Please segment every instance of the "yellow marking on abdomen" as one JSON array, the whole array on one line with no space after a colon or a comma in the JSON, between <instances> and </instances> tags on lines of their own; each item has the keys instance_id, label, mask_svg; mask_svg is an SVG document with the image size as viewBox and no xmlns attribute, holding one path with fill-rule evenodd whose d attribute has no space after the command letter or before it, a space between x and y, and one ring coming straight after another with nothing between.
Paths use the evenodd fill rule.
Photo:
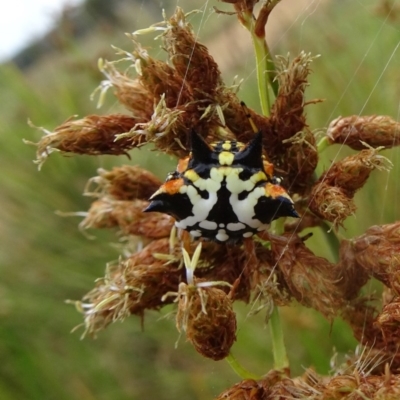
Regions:
<instances>
[{"instance_id":1,"label":"yellow marking on abdomen","mask_svg":"<svg viewBox=\"0 0 400 400\"><path fill-rule=\"evenodd\" d=\"M250 177L250 181L255 184L259 183L258 182L267 180L266 174L262 171L260 171L254 174Z\"/></svg>"},{"instance_id":2,"label":"yellow marking on abdomen","mask_svg":"<svg viewBox=\"0 0 400 400\"><path fill-rule=\"evenodd\" d=\"M191 181L192 182L196 182L200 177L193 169L189 169L184 173L184 177Z\"/></svg>"},{"instance_id":3,"label":"yellow marking on abdomen","mask_svg":"<svg viewBox=\"0 0 400 400\"><path fill-rule=\"evenodd\" d=\"M229 141L225 141L222 145L223 150L229 151L230 149L231 151L231 142Z\"/></svg>"},{"instance_id":4,"label":"yellow marking on abdomen","mask_svg":"<svg viewBox=\"0 0 400 400\"><path fill-rule=\"evenodd\" d=\"M219 158L218 158L220 165L232 165L234 158L234 154L230 152L224 151L219 154Z\"/></svg>"}]
</instances>

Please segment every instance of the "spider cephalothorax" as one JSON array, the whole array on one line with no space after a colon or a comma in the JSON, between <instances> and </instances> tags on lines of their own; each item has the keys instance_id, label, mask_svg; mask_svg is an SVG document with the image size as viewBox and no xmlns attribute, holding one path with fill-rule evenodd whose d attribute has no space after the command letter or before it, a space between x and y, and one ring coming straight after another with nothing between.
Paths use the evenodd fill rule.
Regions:
<instances>
[{"instance_id":1,"label":"spider cephalothorax","mask_svg":"<svg viewBox=\"0 0 400 400\"><path fill-rule=\"evenodd\" d=\"M280 179L273 176L273 166L265 160L262 154L262 137L260 131L248 145L235 141L220 141L209 145L192 129L191 136L191 152L189 156L179 161L176 171L169 174L164 184L151 196L149 205L145 211L156 211L166 213L176 218L176 227L189 231L194 238L202 237L220 242L235 242L267 229L270 222L282 216L299 217L286 190L280 184Z\"/></svg>"}]
</instances>

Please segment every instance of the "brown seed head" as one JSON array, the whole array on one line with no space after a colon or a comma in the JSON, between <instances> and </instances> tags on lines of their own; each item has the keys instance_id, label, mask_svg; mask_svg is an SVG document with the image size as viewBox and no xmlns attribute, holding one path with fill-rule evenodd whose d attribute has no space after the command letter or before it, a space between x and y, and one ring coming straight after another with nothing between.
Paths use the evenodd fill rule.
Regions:
<instances>
[{"instance_id":1,"label":"brown seed head","mask_svg":"<svg viewBox=\"0 0 400 400\"><path fill-rule=\"evenodd\" d=\"M375 148L382 146L386 148L396 146L400 144L400 123L388 116L355 116L340 117L332 121L329 126L327 132L327 136L331 143L342 143L356 150L361 150L366 148L363 142Z\"/></svg>"},{"instance_id":2,"label":"brown seed head","mask_svg":"<svg viewBox=\"0 0 400 400\"><path fill-rule=\"evenodd\" d=\"M206 281L224 281L234 286L230 294L231 300L240 300L248 302L251 294L251 289L252 265L247 265L247 258L246 254L240 246L233 246L208 242L204 242L201 260L202 267L195 270L196 276ZM220 287L227 293L231 290L227 287Z\"/></svg>"},{"instance_id":3,"label":"brown seed head","mask_svg":"<svg viewBox=\"0 0 400 400\"><path fill-rule=\"evenodd\" d=\"M291 189L289 191L303 195L309 192L314 181L313 175L319 159L317 150L315 144L315 138L312 132L305 126L304 130L299 132L291 138L284 141L286 151L281 160L280 166L285 172L285 186Z\"/></svg>"},{"instance_id":4,"label":"brown seed head","mask_svg":"<svg viewBox=\"0 0 400 400\"><path fill-rule=\"evenodd\" d=\"M400 298L396 297L391 303L385 305L382 311L377 318L376 324L381 330L385 340L388 343L396 343L400 346Z\"/></svg>"},{"instance_id":5,"label":"brown seed head","mask_svg":"<svg viewBox=\"0 0 400 400\"><path fill-rule=\"evenodd\" d=\"M102 169L98 170L98 176L90 179L85 190L85 195L95 197L104 197L109 196L114 199L119 200L132 200L136 199L143 200L148 200L151 195L161 186L162 182L154 175L148 171L137 166L125 165L119 167L115 167L110 171ZM92 188L93 184L97 186Z\"/></svg>"},{"instance_id":6,"label":"brown seed head","mask_svg":"<svg viewBox=\"0 0 400 400\"><path fill-rule=\"evenodd\" d=\"M56 128L53 132L49 132L42 129L46 134L37 144L37 164L42 165L50 153L54 151L59 151L67 153L86 154L90 155L111 154L117 155L126 154L131 149L137 145L132 139L116 140L117 136L130 131L138 121L136 118L120 114L113 114L105 116L90 115L82 119L77 120L69 119L61 125Z\"/></svg>"},{"instance_id":7,"label":"brown seed head","mask_svg":"<svg viewBox=\"0 0 400 400\"><path fill-rule=\"evenodd\" d=\"M342 375L334 377L330 378L325 386L323 391L323 395L322 399L326 399L339 400L346 398L346 396L352 393L357 389L359 385L355 377L351 375Z\"/></svg>"},{"instance_id":8,"label":"brown seed head","mask_svg":"<svg viewBox=\"0 0 400 400\"><path fill-rule=\"evenodd\" d=\"M342 311L342 318L347 322L348 322L353 331L354 337L362 344L366 346L373 347L377 341L381 341L382 336L379 331L374 325L375 318L378 312L375 307L369 304L369 298L358 298L349 303Z\"/></svg>"},{"instance_id":9,"label":"brown seed head","mask_svg":"<svg viewBox=\"0 0 400 400\"><path fill-rule=\"evenodd\" d=\"M338 281L338 286L340 286L340 292L346 300L351 300L357 296L360 290L367 282L370 276L364 268L357 263L355 255L351 241L346 240L342 240L340 244L340 264L336 265L341 277Z\"/></svg>"},{"instance_id":10,"label":"brown seed head","mask_svg":"<svg viewBox=\"0 0 400 400\"><path fill-rule=\"evenodd\" d=\"M352 198L348 196L346 192L342 188L331 186L325 182L317 182L312 189L310 196L310 202L309 206L311 211L321 218L333 223L336 228L342 224L347 217L355 213L356 209Z\"/></svg>"},{"instance_id":11,"label":"brown seed head","mask_svg":"<svg viewBox=\"0 0 400 400\"><path fill-rule=\"evenodd\" d=\"M339 187L345 190L349 197L353 196L355 192L363 186L367 180L370 174L374 169L383 170L390 170L391 162L386 158L378 154L379 149L369 148L371 149L365 149L354 155L347 157L342 160L335 163L320 177L319 182L325 182L331 186Z\"/></svg>"},{"instance_id":12,"label":"brown seed head","mask_svg":"<svg viewBox=\"0 0 400 400\"><path fill-rule=\"evenodd\" d=\"M304 243L297 235L289 234L282 236L278 236L270 235L272 248L276 262L283 275L290 292L296 300L307 307L311 307L319 311L328 318L335 316L343 305L344 298L338 292L337 280L339 279L335 266L324 258L316 256L306 247Z\"/></svg>"},{"instance_id":13,"label":"brown seed head","mask_svg":"<svg viewBox=\"0 0 400 400\"><path fill-rule=\"evenodd\" d=\"M180 283L179 294L178 312L176 318L177 327L179 331L185 330L188 339L193 345L197 351L205 357L215 360L219 360L225 358L229 353L231 347L236 339L236 317L232 308L232 304L230 299L226 293L220 289L213 287L200 287L193 285Z\"/></svg>"},{"instance_id":14,"label":"brown seed head","mask_svg":"<svg viewBox=\"0 0 400 400\"><path fill-rule=\"evenodd\" d=\"M360 373L381 373L384 369L386 363L390 364L390 371L400 371L399 332L397 318L398 299L385 306L381 314L369 303L369 299L359 298L354 300L343 309L342 316L345 321L348 322L352 329L355 337L365 348L356 363Z\"/></svg>"},{"instance_id":15,"label":"brown seed head","mask_svg":"<svg viewBox=\"0 0 400 400\"><path fill-rule=\"evenodd\" d=\"M199 43L193 32L192 28L186 21L185 15L182 9L177 7L174 14L167 23L167 28L163 36L166 49L178 75L182 78L189 87L193 98L199 100L204 100L208 97L212 98L212 96L218 86L222 85L222 81L218 65L208 51L207 47Z\"/></svg>"},{"instance_id":16,"label":"brown seed head","mask_svg":"<svg viewBox=\"0 0 400 400\"><path fill-rule=\"evenodd\" d=\"M315 390L307 384L300 380L286 378L279 381L273 385L270 389L270 393L267 399L275 400L276 399L308 399L311 395L315 395Z\"/></svg>"},{"instance_id":17,"label":"brown seed head","mask_svg":"<svg viewBox=\"0 0 400 400\"><path fill-rule=\"evenodd\" d=\"M391 289L399 296L400 292L400 222L396 222L391 224L370 227L364 234L351 240L351 247L347 244L347 253L351 253L359 267L364 269L369 275L374 277L382 282Z\"/></svg>"},{"instance_id":18,"label":"brown seed head","mask_svg":"<svg viewBox=\"0 0 400 400\"><path fill-rule=\"evenodd\" d=\"M158 309L172 301L169 297L162 302L162 297L168 292L177 290L182 277L183 271L178 262L166 264L153 256L158 253L169 254L169 239L161 239L152 242L141 251L136 253L126 260L108 266L105 278L96 282L96 287L83 298L80 308L84 314L86 330L84 334L94 335L98 331L105 328L111 323L123 319L132 314L143 316L145 309Z\"/></svg>"},{"instance_id":19,"label":"brown seed head","mask_svg":"<svg viewBox=\"0 0 400 400\"><path fill-rule=\"evenodd\" d=\"M108 89L109 86L113 87L115 95L120 103L135 116L138 121L136 122L143 122L148 120L152 114L155 102L157 101L152 92L145 87L139 79L130 76L126 73L120 72L112 62L104 61L101 65L101 70L108 80L104 81L100 87L100 90ZM134 57L132 57L132 61L134 61Z\"/></svg>"},{"instance_id":20,"label":"brown seed head","mask_svg":"<svg viewBox=\"0 0 400 400\"><path fill-rule=\"evenodd\" d=\"M271 117L278 140L281 142L292 137L306 127L306 121L304 113L305 100L304 96L305 90L308 85L307 78L310 72L310 65L314 58L309 54L302 52L295 58L289 61L289 58L279 57L277 65L277 77L279 84L279 89L277 98L272 108ZM310 144L314 146L315 140Z\"/></svg>"},{"instance_id":21,"label":"brown seed head","mask_svg":"<svg viewBox=\"0 0 400 400\"><path fill-rule=\"evenodd\" d=\"M282 57L278 59L277 68L277 79L279 83L279 91L275 102L272 108L269 122L271 134L264 135L264 147L270 160L285 178L285 185L293 192L297 192L301 194L308 192L312 182L312 176L318 162L318 155L314 136L307 126L304 110L306 104L304 94L308 84L307 79L313 57L309 54L302 52L293 61Z\"/></svg>"},{"instance_id":22,"label":"brown seed head","mask_svg":"<svg viewBox=\"0 0 400 400\"><path fill-rule=\"evenodd\" d=\"M236 384L219 395L215 400L266 400L266 393L264 388L256 381L252 379L246 379Z\"/></svg>"},{"instance_id":23,"label":"brown seed head","mask_svg":"<svg viewBox=\"0 0 400 400\"><path fill-rule=\"evenodd\" d=\"M104 197L94 202L93 202L85 218L79 225L81 229L91 229L118 228L124 235L136 235L154 239L156 238L169 237L174 222L173 218L165 214L159 213L144 213L143 211L147 206L149 202L142 200L115 200L109 197Z\"/></svg>"},{"instance_id":24,"label":"brown seed head","mask_svg":"<svg viewBox=\"0 0 400 400\"><path fill-rule=\"evenodd\" d=\"M185 76L180 76L174 68L165 62L160 60L155 59L149 55L147 51L140 46L137 42L134 42L136 49L133 54L140 66L138 69L139 81L148 92L152 93L155 99L160 100L162 96L165 96L166 107L172 108L189 103L194 100L186 79Z\"/></svg>"}]
</instances>

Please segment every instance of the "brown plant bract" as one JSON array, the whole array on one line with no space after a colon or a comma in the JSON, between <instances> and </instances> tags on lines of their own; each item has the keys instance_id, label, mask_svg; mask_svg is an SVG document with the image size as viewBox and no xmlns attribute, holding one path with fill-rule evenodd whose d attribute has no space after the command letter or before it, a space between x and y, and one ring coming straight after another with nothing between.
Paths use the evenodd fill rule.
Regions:
<instances>
[{"instance_id":1,"label":"brown plant bract","mask_svg":"<svg viewBox=\"0 0 400 400\"><path fill-rule=\"evenodd\" d=\"M220 289L213 287L201 287L189 284L181 283L179 287L179 294L178 310L176 318L176 324L179 331L185 331L187 338L193 345L196 350L205 357L215 360L220 360L226 357L229 353L231 347L236 339L236 315L233 310L231 300L225 292Z\"/></svg>"},{"instance_id":2,"label":"brown plant bract","mask_svg":"<svg viewBox=\"0 0 400 400\"><path fill-rule=\"evenodd\" d=\"M266 394L265 390L260 383L252 379L246 379L236 384L232 387L220 394L215 400L264 400Z\"/></svg>"},{"instance_id":3,"label":"brown plant bract","mask_svg":"<svg viewBox=\"0 0 400 400\"><path fill-rule=\"evenodd\" d=\"M121 104L137 118L139 123L140 122L148 121L153 112L154 105L156 99L151 91L142 83L140 79L130 77L127 73L123 73L118 70L113 63L107 61L103 61L100 68L107 80L101 84L99 89L102 91L109 88L110 84L113 87L115 95ZM141 143L138 139L134 143ZM135 61L134 57L132 55L132 61Z\"/></svg>"},{"instance_id":4,"label":"brown plant bract","mask_svg":"<svg viewBox=\"0 0 400 400\"><path fill-rule=\"evenodd\" d=\"M202 101L213 97L215 91L223 84L218 65L210 55L208 51L207 47L198 42L194 36L192 31L185 22L185 16L182 10L178 9L169 21L169 27L164 36L167 51L176 71L185 81L189 83L191 93L194 99Z\"/></svg>"},{"instance_id":5,"label":"brown plant bract","mask_svg":"<svg viewBox=\"0 0 400 400\"><path fill-rule=\"evenodd\" d=\"M37 144L37 163L41 166L44 162L50 153L56 150L67 153L86 154L90 155L111 154L116 155L127 154L127 151L137 145L130 139L125 139L121 141L116 141L116 136L130 131L138 121L136 118L131 117L120 114L115 114L106 116L90 115L82 119L77 120L69 119L52 132L46 132L46 134Z\"/></svg>"},{"instance_id":6,"label":"brown plant bract","mask_svg":"<svg viewBox=\"0 0 400 400\"><path fill-rule=\"evenodd\" d=\"M382 311L377 318L376 325L381 329L384 339L386 343L397 343L400 347L400 298L398 297L391 302L387 304L383 307Z\"/></svg>"},{"instance_id":7,"label":"brown plant bract","mask_svg":"<svg viewBox=\"0 0 400 400\"><path fill-rule=\"evenodd\" d=\"M354 115L346 117L340 117L332 121L329 126L327 132L327 136L331 143L342 143L356 150L361 150L365 148L363 142L373 147L378 147L383 146L387 148L400 145L400 126L399 122L388 116L358 116Z\"/></svg>"},{"instance_id":8,"label":"brown plant bract","mask_svg":"<svg viewBox=\"0 0 400 400\"><path fill-rule=\"evenodd\" d=\"M388 170L391 164L389 160L376 153L381 149L365 149L357 154L347 157L342 160L335 163L323 174L315 184L310 195L310 202L309 207L316 215L333 223L335 227L341 225L346 218L355 212L356 208L353 202L353 197L356 191L363 186L374 169L383 170Z\"/></svg>"},{"instance_id":9,"label":"brown plant bract","mask_svg":"<svg viewBox=\"0 0 400 400\"><path fill-rule=\"evenodd\" d=\"M279 57L277 67L278 71L277 75L277 79L279 83L279 89L277 98L272 109L272 120L277 137L277 142L281 142L292 137L306 127L306 120L303 112L305 104L304 94L308 83L307 78L310 72L310 65L313 59L310 54L301 52L299 56L291 60L289 58ZM314 140L311 145L315 144Z\"/></svg>"},{"instance_id":10,"label":"brown plant bract","mask_svg":"<svg viewBox=\"0 0 400 400\"><path fill-rule=\"evenodd\" d=\"M154 174L137 166L124 165L119 167L115 167L110 171L102 169L98 169L98 176L90 179L85 190L85 196L100 197L109 196L117 200L134 200L132 199L147 200L159 188L162 183Z\"/></svg>"},{"instance_id":11,"label":"brown plant bract","mask_svg":"<svg viewBox=\"0 0 400 400\"><path fill-rule=\"evenodd\" d=\"M173 300L169 299L161 300L164 294L177 288L183 277L183 269L179 267L179 262L168 264L154 257L156 253L169 254L169 239L160 239L152 242L142 250L134 254L126 260L108 266L105 278L98 281L94 289L85 296L79 306L84 314L86 327L84 335L88 334L95 335L97 331L103 329L111 323L133 314L143 317L144 311L150 309L158 309Z\"/></svg>"},{"instance_id":12,"label":"brown plant bract","mask_svg":"<svg viewBox=\"0 0 400 400\"><path fill-rule=\"evenodd\" d=\"M374 226L368 229L365 234L348 241L344 240L341 244L341 260L344 271L353 270L353 279L347 281L363 284L372 276L380 280L398 296L399 284L399 263L397 259L399 250L400 236L399 232L400 222L379 226ZM379 357L381 361L374 361L376 365L375 370L385 362L390 362L390 367L392 371L400 369L399 335L400 331L398 322L399 306L398 298L385 296L388 298L380 314L366 299L360 298L356 299L342 310L342 316L352 327L355 337L370 350L367 352L369 359ZM354 279L358 270L359 275L358 279Z\"/></svg>"},{"instance_id":13,"label":"brown plant bract","mask_svg":"<svg viewBox=\"0 0 400 400\"><path fill-rule=\"evenodd\" d=\"M397 322L398 308L398 304L397 299L385 306L380 314L376 308L369 303L369 299L365 298L358 298L342 310L342 317L350 326L356 339L365 346L364 352L360 355L358 364L364 366L363 369L377 375L383 372L386 364L389 363L389 370L395 373L399 373L400 369L400 353L399 348L400 344L399 335L399 326Z\"/></svg>"},{"instance_id":14,"label":"brown plant bract","mask_svg":"<svg viewBox=\"0 0 400 400\"><path fill-rule=\"evenodd\" d=\"M218 66L208 52L207 48L198 42L194 35L191 27L185 20L185 15L179 7L176 12L169 20L165 21L165 31L162 36L171 66L164 62L154 59L135 42L136 50L133 54L134 59L140 61L140 67L138 71L141 84L153 95L158 106L148 122L139 125L129 134L133 136L144 135L146 141L153 141L159 150L181 157L187 154L188 134L194 126L200 135L219 138L215 128L221 124L216 111L212 111L219 102L216 101L216 94L223 86ZM110 74L111 83L118 72Z\"/></svg>"},{"instance_id":15,"label":"brown plant bract","mask_svg":"<svg viewBox=\"0 0 400 400\"><path fill-rule=\"evenodd\" d=\"M351 242L343 239L340 244L339 257L340 255L340 262L338 269L340 270L341 276L337 283L340 288L340 292L346 300L351 300L357 296L360 290L367 282L369 280L370 274L356 262L355 255L351 248Z\"/></svg>"},{"instance_id":16,"label":"brown plant bract","mask_svg":"<svg viewBox=\"0 0 400 400\"><path fill-rule=\"evenodd\" d=\"M388 170L391 163L388 159L378 154L379 149L364 149L357 154L347 157L342 160L335 163L321 176L320 181L323 181L332 186L340 187L348 193L349 197L353 196L355 192L363 186L367 180L373 169L384 170Z\"/></svg>"},{"instance_id":17,"label":"brown plant bract","mask_svg":"<svg viewBox=\"0 0 400 400\"><path fill-rule=\"evenodd\" d=\"M391 224L370 227L364 234L349 241L343 241L343 245L346 246L346 252L348 257L352 257L360 270L364 270L370 276L372 276L379 280L394 291L400 297L400 222L396 222Z\"/></svg>"},{"instance_id":18,"label":"brown plant bract","mask_svg":"<svg viewBox=\"0 0 400 400\"><path fill-rule=\"evenodd\" d=\"M313 373L311 380L308 371L302 376L298 378L292 379L286 377L272 382L267 379L257 381L249 379L241 381L215 398L217 400L231 399L236 400L282 400L286 399L329 400L397 400L400 395L400 378L387 371L381 376L363 375L356 371L351 374L340 375L330 378L321 377Z\"/></svg>"},{"instance_id":19,"label":"brown plant bract","mask_svg":"<svg viewBox=\"0 0 400 400\"><path fill-rule=\"evenodd\" d=\"M331 222L334 224L335 228L339 227L347 217L355 213L356 209L352 199L347 196L345 191L341 188L331 186L324 182L321 182L315 185L310 195L310 210L312 211L321 218Z\"/></svg>"},{"instance_id":20,"label":"brown plant bract","mask_svg":"<svg viewBox=\"0 0 400 400\"><path fill-rule=\"evenodd\" d=\"M79 225L81 229L91 229L95 228L100 229L117 227L124 235L137 235L155 239L169 236L174 222L173 218L165 214L157 213L144 213L143 210L148 205L148 201L138 200L115 200L111 198L104 197L93 202L86 216Z\"/></svg>"},{"instance_id":21,"label":"brown plant bract","mask_svg":"<svg viewBox=\"0 0 400 400\"><path fill-rule=\"evenodd\" d=\"M225 358L236 338L236 317L231 305L233 301L258 301L260 310L272 304L287 305L293 297L301 304L316 309L329 319L340 314L350 325L355 336L367 349L362 361L370 373L386 373L381 376L371 376L360 369L329 379L308 373L294 380L286 376L268 376L259 381L249 380L241 382L222 394L218 399L332 399L399 398L400 382L391 372L400 370L400 300L399 223L372 227L363 236L340 242L340 263L334 264L310 251L297 233L302 229L329 221L337 228L354 211L353 194L364 185L373 169L388 169L388 162L378 154L379 149L367 148L360 140L374 147L398 145L398 123L387 117L347 117L333 121L328 130L329 143L343 143L362 151L333 164L316 182L314 176L318 155L314 135L308 127L304 113L306 88L312 57L303 52L292 60L281 58L277 68L278 94L269 118L249 110L250 116L263 135L263 151L296 200L296 208L304 217L298 224L285 227L291 232L278 236L265 232L236 245L221 245L204 241L202 254L191 281L184 273L181 245L191 254L197 244L171 233L174 219L161 213L143 214L148 197L162 184L155 176L138 167L124 166L109 171L99 170L99 176L91 179L85 194L96 198L82 223L81 228L116 228L125 236L134 235L139 250L127 258L109 266L105 275L78 305L84 316L86 333L93 334L112 323L133 314L143 317L146 309L159 309L174 300L170 293L177 295L178 302L176 322L179 330L184 331L199 353L215 360ZM235 90L224 85L218 66L204 45L199 43L182 10L178 8L171 18L157 25L165 30L161 36L167 55L167 62L154 59L137 42L137 35L131 36L135 47L133 53L121 52L136 68L136 77L130 77L131 67L121 73L113 62L101 62L101 68L107 79L100 87L102 96L108 87L112 87L119 102L125 106L130 115L89 116L79 120L68 120L38 142L37 160L41 164L50 152L56 150L81 154L125 154L130 149L152 142L157 150L180 157L187 156L189 131L193 128L208 141L235 138L246 143L255 135ZM380 313L369 299L359 297L360 290L371 277L376 277L391 290ZM257 35L263 38L265 22L277 1L266 1L262 6L256 24ZM244 24L257 1L229 0Z\"/></svg>"},{"instance_id":22,"label":"brown plant bract","mask_svg":"<svg viewBox=\"0 0 400 400\"><path fill-rule=\"evenodd\" d=\"M304 94L308 83L307 78L310 72L310 65L314 58L309 54L302 52L292 60L282 57L278 58L277 71L277 79L279 83L279 89L277 98L271 110L271 118L272 128L275 134L274 141L270 137L263 139L269 141L269 158L276 166L286 172L291 190L301 193L306 192L312 182L311 178L318 162L318 155L314 135L309 131L304 113L304 108L306 104Z\"/></svg>"},{"instance_id":23,"label":"brown plant bract","mask_svg":"<svg viewBox=\"0 0 400 400\"><path fill-rule=\"evenodd\" d=\"M99 169L99 176L90 179L85 191L85 195L98 198L91 206L86 216L80 224L80 229L92 229L117 228L122 235L135 235L153 239L168 237L174 221L170 216L159 213L146 214L142 211L148 206L148 198L160 187L161 181L151 173L136 166L121 166L109 171Z\"/></svg>"},{"instance_id":24,"label":"brown plant bract","mask_svg":"<svg viewBox=\"0 0 400 400\"><path fill-rule=\"evenodd\" d=\"M120 128L113 115L101 117L92 116L56 127L55 133L66 132L70 135L73 127L74 136L73 142L79 139L84 142L79 147L68 146L69 136L50 142L46 135L39 143L38 157L49 149L88 154L124 154L132 148L151 142L161 151L181 157L188 154L188 134L192 128L209 141L236 136L238 140L246 142L252 138L254 134L234 90L224 85L217 65L205 46L198 42L181 9L177 7L176 14L164 22L165 30L162 36L170 64L153 58L136 42L136 35L132 36L135 49L131 54L124 52L124 56L135 63L138 77L134 78L117 70L115 63L105 61L101 63L101 68L107 79L101 86L102 93L107 87L113 87L117 98L134 117L118 115L119 119L131 122L128 127ZM263 133L264 149L269 159L276 163L280 175L291 177L286 186L291 186L293 191L306 192L307 188L304 182L308 182L316 166L315 138L305 127L304 106L304 95L311 56L302 53L291 62L285 59L279 69L280 90L270 119L249 110L256 125ZM83 141L87 132L84 127L96 123L97 135L106 132L109 140L99 142L95 137L90 137L90 144ZM285 139L291 139L286 144L281 143ZM291 138L303 130L299 137Z\"/></svg>"},{"instance_id":25,"label":"brown plant bract","mask_svg":"<svg viewBox=\"0 0 400 400\"><path fill-rule=\"evenodd\" d=\"M306 247L304 243L297 235L286 234L283 236L278 236L270 235L272 248L277 264L282 272L286 283L291 293L297 301L306 306L311 307L319 311L328 318L332 318L343 305L344 299L338 292L338 282L340 277L334 264L321 257L316 256Z\"/></svg>"},{"instance_id":26,"label":"brown plant bract","mask_svg":"<svg viewBox=\"0 0 400 400\"><path fill-rule=\"evenodd\" d=\"M224 281L235 286L230 295L233 300L240 300L248 302L250 299L252 289L252 278L257 267L254 263L248 263L247 255L243 251L241 247L237 246L234 247L210 242L204 244L202 253L201 268L197 268L195 272L197 276L203 280L212 281ZM228 292L228 287L221 287L221 290Z\"/></svg>"}]
</instances>

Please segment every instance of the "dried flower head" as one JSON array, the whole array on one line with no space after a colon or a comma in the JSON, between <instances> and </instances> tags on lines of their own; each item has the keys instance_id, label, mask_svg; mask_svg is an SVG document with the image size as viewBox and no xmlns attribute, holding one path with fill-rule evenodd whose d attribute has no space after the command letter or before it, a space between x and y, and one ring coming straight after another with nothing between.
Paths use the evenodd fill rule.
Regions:
<instances>
[{"instance_id":1,"label":"dried flower head","mask_svg":"<svg viewBox=\"0 0 400 400\"><path fill-rule=\"evenodd\" d=\"M127 151L138 145L131 139L125 139L120 141L116 141L117 136L130 131L139 120L138 119L120 114L114 114L106 116L90 115L82 119L77 120L69 119L52 132L40 128L46 135L36 144L37 148L37 158L36 162L41 166L49 155L54 151L60 151L66 153L97 155L103 154L126 155Z\"/></svg>"},{"instance_id":2,"label":"dried flower head","mask_svg":"<svg viewBox=\"0 0 400 400\"><path fill-rule=\"evenodd\" d=\"M98 331L103 329L113 322L124 319L128 316L133 314L143 317L145 309L158 309L173 300L168 298L162 299L165 294L177 288L183 277L183 271L178 260L170 255L170 243L168 239L160 239L152 242L142 250L137 252L127 259L108 265L105 278L97 281L95 288L83 297L83 301L78 303L78 307L84 315L85 323L85 330L84 335L88 334L95 335Z\"/></svg>"},{"instance_id":3,"label":"dried flower head","mask_svg":"<svg viewBox=\"0 0 400 400\"><path fill-rule=\"evenodd\" d=\"M144 208L148 205L147 201L135 199L136 200L115 200L109 197L104 197L93 202L85 217L79 225L81 229L93 229L116 228L124 235L136 235L156 239L156 238L169 237L174 220L169 216L164 214L158 213L147 214L143 212Z\"/></svg>"},{"instance_id":4,"label":"dried flower head","mask_svg":"<svg viewBox=\"0 0 400 400\"><path fill-rule=\"evenodd\" d=\"M179 286L178 294L176 292L178 303L178 311L176 317L176 324L179 332L184 331L188 339L199 353L208 358L215 360L219 360L225 358L229 353L231 347L236 339L236 315L232 308L232 301L224 291L212 286L219 285L230 285L225 282L206 282L197 280L194 276L194 272L197 265L202 247L200 243L197 247L191 260L185 249L182 247L187 276L187 284L182 282ZM164 298L174 295L176 293L167 293Z\"/></svg>"},{"instance_id":5,"label":"dried flower head","mask_svg":"<svg viewBox=\"0 0 400 400\"><path fill-rule=\"evenodd\" d=\"M256 381L252 379L246 379L236 384L219 395L215 400L262 400L266 399L266 392L264 388Z\"/></svg>"},{"instance_id":6,"label":"dried flower head","mask_svg":"<svg viewBox=\"0 0 400 400\"><path fill-rule=\"evenodd\" d=\"M376 325L381 329L383 337L386 343L396 343L398 346L400 343L400 298L398 297L389 303L384 306L382 311L378 317L377 316Z\"/></svg>"},{"instance_id":7,"label":"dried flower head","mask_svg":"<svg viewBox=\"0 0 400 400\"><path fill-rule=\"evenodd\" d=\"M383 170L389 170L391 166L391 162L386 158L378 154L380 148L376 149L371 148L363 150L355 155L347 157L342 160L335 163L323 174L315 184L310 195L310 208L315 214L328 221L333 223L336 227L340 226L347 217L355 212L356 208L353 202L353 197L356 191L363 186L374 169Z\"/></svg>"},{"instance_id":8,"label":"dried flower head","mask_svg":"<svg viewBox=\"0 0 400 400\"><path fill-rule=\"evenodd\" d=\"M305 245L303 241L298 236L290 234L286 234L283 236L276 236L270 235L272 248L277 264L282 272L283 276L291 294L295 297L297 301L306 306L311 307L319 311L328 318L335 316L343 305L343 299L338 293L338 289L337 282L339 278L337 270L334 265L325 259L314 255Z\"/></svg>"},{"instance_id":9,"label":"dried flower head","mask_svg":"<svg viewBox=\"0 0 400 400\"><path fill-rule=\"evenodd\" d=\"M225 358L229 353L231 347L236 339L236 315L233 310L231 300L223 290L213 287L200 287L201 282L197 282L194 286L188 285L181 283L179 290L179 298L177 318L177 326L179 331L185 331L187 338L201 355L214 360L219 360Z\"/></svg>"},{"instance_id":10,"label":"dried flower head","mask_svg":"<svg viewBox=\"0 0 400 400\"><path fill-rule=\"evenodd\" d=\"M299 232L305 228L332 223L336 229L356 210L353 196L365 183L374 169L387 170L391 164L379 152L382 146L398 145L398 123L385 116L339 118L330 124L324 144L345 143L360 152L336 162L320 176L315 176L320 147L307 123L305 105L319 101L306 102L305 94L313 56L304 52L293 58L278 58L273 88L277 88L275 101L267 117L241 105L236 88L224 84L218 65L206 47L200 43L182 10L178 7L172 17L147 29L132 33L133 52L116 49L123 59L113 62L100 60L99 66L105 77L98 90L100 105L110 87L128 114L92 115L76 120L70 119L42 138L37 145L37 161L40 165L52 151L94 155L103 154L126 154L130 149L152 143L157 151L180 157L176 171L169 174L163 185L156 176L136 166L121 166L108 171L101 170L89 182L84 194L95 199L81 224L80 228L113 228L126 239L134 238L136 251L109 265L105 275L77 306L84 316L85 334L93 335L110 324L131 315L144 316L146 309L158 310L167 304L175 303L177 328L202 356L217 360L227 357L236 338L236 316L231 303L238 300L252 303L253 311L266 310L267 317L276 305L288 305L292 299L317 310L330 320L339 315L349 324L356 338L366 350L351 367L331 378L324 378L309 370L302 376L291 379L286 363L260 379L245 379L220 395L217 399L315 399L382 399L399 397L400 379L391 373L400 371L400 288L399 223L371 227L361 236L340 242L340 262L334 263L316 255L306 246L307 235L300 237ZM252 39L266 49L264 26L278 0L262 2L257 16L253 16L256 0L227 0L234 8L239 20L251 33ZM141 34L158 31L167 57L164 62L155 58L137 42ZM360 290L372 276L387 286L383 308L360 294ZM268 224L280 216L300 216L297 223L286 222L284 234L277 224L275 233L270 233ZM178 234L174 227L174 218L157 212L168 210L178 221L187 220ZM130 64L120 72L121 60ZM216 216L210 213L216 203Z\"/></svg>"},{"instance_id":11,"label":"dried flower head","mask_svg":"<svg viewBox=\"0 0 400 400\"><path fill-rule=\"evenodd\" d=\"M400 259L399 255L400 249L400 222L396 222L391 224L370 227L364 234L349 241L344 241L342 246L346 246L346 257L350 257L354 260L353 263L357 266L361 273L365 271L368 275L376 278L393 290L395 294L400 295Z\"/></svg>"},{"instance_id":12,"label":"dried flower head","mask_svg":"<svg viewBox=\"0 0 400 400\"><path fill-rule=\"evenodd\" d=\"M340 117L332 121L329 126L327 132L327 136L330 142L344 144L356 150L361 150L365 149L365 143L372 147L376 148L382 146L386 148L396 146L400 144L400 126L399 122L388 116L358 116L355 115L347 117Z\"/></svg>"},{"instance_id":13,"label":"dried flower head","mask_svg":"<svg viewBox=\"0 0 400 400\"><path fill-rule=\"evenodd\" d=\"M99 175L90 179L84 193L86 196L99 197L104 197L108 196L116 200L132 200L136 199L143 200L147 200L158 188L162 182L152 173L137 166L124 165L119 167L115 167L110 171L102 169L97 170Z\"/></svg>"}]
</instances>

